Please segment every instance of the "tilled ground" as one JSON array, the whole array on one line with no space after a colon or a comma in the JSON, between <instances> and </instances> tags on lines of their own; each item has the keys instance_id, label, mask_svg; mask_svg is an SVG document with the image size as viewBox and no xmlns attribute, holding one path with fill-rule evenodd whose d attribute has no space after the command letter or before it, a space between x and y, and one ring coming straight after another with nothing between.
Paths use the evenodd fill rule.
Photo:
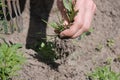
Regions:
<instances>
[{"instance_id":1,"label":"tilled ground","mask_svg":"<svg viewBox=\"0 0 120 80\"><path fill-rule=\"evenodd\" d=\"M44 0L42 5L41 1L35 0L30 2L31 5L29 5L29 0L27 0L24 12L23 11L24 25L24 31L21 33L15 33L12 35L8 35L6 38L7 41L11 41L15 43L21 43L25 46L27 43L27 50L25 47L22 49L27 59L27 61L23 68L20 72L20 76L14 78L14 80L87 80L86 77L86 73L87 75L90 71L99 66L105 65L105 63L108 59L112 59L113 60L119 56L120 56L120 1L118 0L95 0L95 2L97 6L97 10L91 26L92 27L94 28L94 32L90 33L92 34L88 36L86 36L80 40L79 39L71 40L72 41L71 45L75 45L76 50L67 57L66 58L64 63L56 64L47 64L36 57L35 56L36 52L28 46L34 45L37 41L41 40L41 36L43 38L47 37L45 35L55 34L54 33L53 29L49 28L46 30L44 26L47 26L40 20L43 19L48 20L49 22L58 20L57 19L57 13L59 13L57 8L56 5L55 0L52 4L52 0ZM117 72L120 72L120 62L118 61L113 61L111 65L113 70ZM107 41L108 39L113 39L115 44L111 47L106 46L108 45ZM99 51L95 51L98 46L98 45L102 45L102 49ZM39 32L45 33L41 35L35 34ZM29 6L31 6L30 12L29 10ZM54 3L53 7L52 6Z\"/></svg>"}]
</instances>

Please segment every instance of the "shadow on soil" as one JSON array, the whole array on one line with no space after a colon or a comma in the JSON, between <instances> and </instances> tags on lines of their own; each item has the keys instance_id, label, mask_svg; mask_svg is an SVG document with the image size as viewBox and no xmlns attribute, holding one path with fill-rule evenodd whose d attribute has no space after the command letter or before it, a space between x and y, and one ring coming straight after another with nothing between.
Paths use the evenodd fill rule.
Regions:
<instances>
[{"instance_id":1,"label":"shadow on soil","mask_svg":"<svg viewBox=\"0 0 120 80\"><path fill-rule=\"evenodd\" d=\"M32 49L37 52L36 53L35 55L30 55L33 56L35 58L36 58L40 61L45 62L43 63L47 64L53 69L57 68L59 64L55 63L53 60L54 57L55 59L54 55L55 57L54 51L50 48L52 48L52 43L46 42L46 25L47 27L46 23L43 22L42 19L46 21L48 21L49 14L51 10L54 0L30 0L30 20L28 33L26 43L26 48L28 49ZM41 48L40 48L42 44L46 46L44 46Z\"/></svg>"}]
</instances>

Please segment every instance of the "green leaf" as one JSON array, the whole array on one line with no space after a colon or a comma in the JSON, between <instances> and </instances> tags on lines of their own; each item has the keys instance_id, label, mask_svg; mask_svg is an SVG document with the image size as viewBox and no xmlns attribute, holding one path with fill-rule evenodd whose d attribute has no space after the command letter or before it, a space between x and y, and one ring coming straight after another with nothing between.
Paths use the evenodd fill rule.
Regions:
<instances>
[{"instance_id":1,"label":"green leaf","mask_svg":"<svg viewBox=\"0 0 120 80\"><path fill-rule=\"evenodd\" d=\"M41 48L45 47L45 43L42 42L41 44Z\"/></svg>"},{"instance_id":2,"label":"green leaf","mask_svg":"<svg viewBox=\"0 0 120 80\"><path fill-rule=\"evenodd\" d=\"M92 80L120 80L120 75L117 75L119 74L115 72L110 69L110 66L103 66L105 67L101 67L94 69L96 70L92 72L89 76Z\"/></svg>"},{"instance_id":3,"label":"green leaf","mask_svg":"<svg viewBox=\"0 0 120 80\"><path fill-rule=\"evenodd\" d=\"M65 8L69 11L73 10L72 9L72 7L71 9L72 5L70 1L72 0L67 1L69 0L63 0L63 4Z\"/></svg>"},{"instance_id":4,"label":"green leaf","mask_svg":"<svg viewBox=\"0 0 120 80\"><path fill-rule=\"evenodd\" d=\"M55 28L56 30L58 28L58 24L55 22L51 22L53 23L49 23L51 27Z\"/></svg>"}]
</instances>

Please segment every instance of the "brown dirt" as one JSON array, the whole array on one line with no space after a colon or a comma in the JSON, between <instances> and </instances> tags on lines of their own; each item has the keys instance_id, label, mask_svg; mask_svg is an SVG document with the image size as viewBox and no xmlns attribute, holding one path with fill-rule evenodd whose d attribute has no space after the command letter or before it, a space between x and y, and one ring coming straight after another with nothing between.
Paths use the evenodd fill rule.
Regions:
<instances>
[{"instance_id":1,"label":"brown dirt","mask_svg":"<svg viewBox=\"0 0 120 80\"><path fill-rule=\"evenodd\" d=\"M50 64L47 64L36 57L34 56L38 53L29 47L41 40L41 36L43 38L45 38L46 33L48 35L54 34L53 29L52 29L48 27L46 31L45 27L42 28L42 26L47 26L43 23L42 23L40 19L45 19L49 21L49 22L54 21L56 21L57 18L56 13L59 13L57 9L55 1L54 0L54 5L50 12L50 8L52 4L48 3L52 0L43 0L44 4L41 3L41 0L31 0L31 7L32 7L29 11L30 6L29 4L29 0L26 0L26 5L22 15L23 15L24 23L24 28L23 32L19 33L13 33L15 34L5 36L6 40L15 43L21 43L24 45L23 49L22 49L27 59L27 61L23 68L19 73L21 74L13 79L14 80L87 80L86 78L86 74L88 73L95 68L95 67L104 65L105 63L108 59L112 59L112 60L120 56L120 1L118 0L95 0L95 2L97 6L97 10L91 26L92 27L94 28L94 32L91 33L91 35L87 36L80 40L78 39L71 40L71 44L75 45L76 50L67 57L66 58L65 62L58 65L54 63ZM113 70L117 71L115 72L120 72L120 63L118 62L113 62L111 65ZM114 39L115 43L114 44L111 48L106 45L107 43L107 39ZM103 47L100 52L95 50L95 49L100 43ZM41 35L39 35L35 33L40 32L45 33ZM26 43L27 44L27 48L29 49L26 49ZM42 7L46 5L48 6L46 7ZM59 62L59 59L58 61L55 62ZM47 3L47 4L44 3L48 2ZM49 16L49 18L46 17ZM46 12L47 9L47 14Z\"/></svg>"}]
</instances>

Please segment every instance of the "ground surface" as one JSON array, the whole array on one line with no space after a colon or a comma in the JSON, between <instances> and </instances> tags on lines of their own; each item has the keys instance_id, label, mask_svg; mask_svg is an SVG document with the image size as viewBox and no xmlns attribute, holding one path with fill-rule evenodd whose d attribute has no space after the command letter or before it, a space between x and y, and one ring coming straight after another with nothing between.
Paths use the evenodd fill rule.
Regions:
<instances>
[{"instance_id":1,"label":"ground surface","mask_svg":"<svg viewBox=\"0 0 120 80\"><path fill-rule=\"evenodd\" d=\"M36 41L37 41L36 36L37 38L42 35L35 35L36 33L34 32L45 31L45 29L40 27L42 22L40 22L40 18L43 18L47 20L52 21L57 19L56 16L55 16L58 11L56 7L55 1L51 11L50 10L51 5L50 0L43 0L49 3L46 4L49 4L47 8L44 8L39 5L43 5L46 6L37 0L35 0L31 1L31 5L32 9L30 10L32 11L30 14L29 9L30 5L29 4L29 0L27 0L25 7L25 8L22 15L23 15L24 23L24 29L22 33L15 33L12 35L7 35L6 39L7 41L11 41L14 43L22 43L24 46L22 50L23 50L24 54L27 58L27 61L23 68L19 73L20 73L20 76L14 78L14 80L86 80L86 76L85 75L95 68L95 67L104 65L105 63L108 59L112 59L112 60L119 56L120 56L120 1L118 0L95 0L95 2L97 6L97 10L91 26L92 28L93 26L94 30L91 35L87 36L80 40L76 39L74 40L75 42L73 43L77 46L76 51L75 51L70 55L66 58L66 62L59 65L57 68L51 67L51 65L48 65L34 57L36 53L34 50L30 49L26 49L25 46L26 44L30 45ZM113 70L117 71L115 72L120 72L120 63L118 62L113 62L111 65ZM114 40L114 44L111 48L107 46L107 41L108 39L112 39ZM96 48L100 45L102 45L103 46L101 50L102 51L96 51L95 48ZM46 30L47 34L53 34L53 30L49 29ZM48 12L49 14L50 11L49 18L47 18L48 14L47 13L45 13L44 9L46 9ZM43 8L41 11L40 8ZM34 4L34 8L33 6ZM28 29L29 27L29 31Z\"/></svg>"}]
</instances>

